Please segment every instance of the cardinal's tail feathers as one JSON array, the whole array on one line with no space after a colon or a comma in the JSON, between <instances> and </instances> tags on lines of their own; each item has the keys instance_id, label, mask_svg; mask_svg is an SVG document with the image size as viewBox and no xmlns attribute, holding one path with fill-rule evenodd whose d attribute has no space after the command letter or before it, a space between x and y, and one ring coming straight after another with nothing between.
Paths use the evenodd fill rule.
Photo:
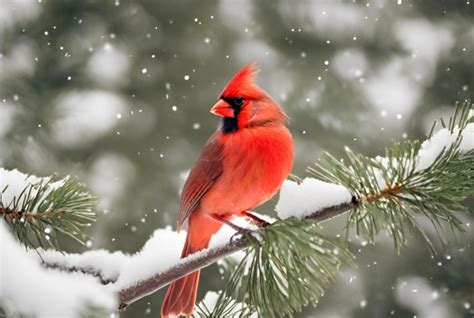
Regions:
<instances>
[{"instance_id":1,"label":"cardinal's tail feathers","mask_svg":"<svg viewBox=\"0 0 474 318\"><path fill-rule=\"evenodd\" d=\"M169 287L164 298L161 309L161 314L163 318L168 317L176 317L182 315L190 316L192 314L196 301L200 272L198 270L179 279L172 283ZM199 217L191 217L185 244L181 256L182 258L208 247L212 235L220 228L220 224L206 218L205 223L201 223L204 219Z\"/></svg>"},{"instance_id":2,"label":"cardinal's tail feathers","mask_svg":"<svg viewBox=\"0 0 474 318\"><path fill-rule=\"evenodd\" d=\"M183 277L172 283L169 287L164 298L161 310L162 317L173 317L181 315L191 315L196 301L200 270ZM189 233L188 233L185 245L183 249L181 257L183 258L193 253L189 240Z\"/></svg>"},{"instance_id":3,"label":"cardinal's tail feathers","mask_svg":"<svg viewBox=\"0 0 474 318\"><path fill-rule=\"evenodd\" d=\"M186 315L188 316L192 314L196 300L200 271L197 271L180 279L172 283L168 289L162 305L161 313L163 317L176 317L180 315Z\"/></svg>"}]
</instances>

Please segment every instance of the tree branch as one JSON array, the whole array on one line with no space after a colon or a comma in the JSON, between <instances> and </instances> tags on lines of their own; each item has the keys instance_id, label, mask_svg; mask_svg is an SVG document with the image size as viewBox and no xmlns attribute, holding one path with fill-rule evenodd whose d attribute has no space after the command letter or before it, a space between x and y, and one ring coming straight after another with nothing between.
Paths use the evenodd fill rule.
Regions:
<instances>
[{"instance_id":1,"label":"tree branch","mask_svg":"<svg viewBox=\"0 0 474 318\"><path fill-rule=\"evenodd\" d=\"M61 264L53 263L48 263L44 261L42 261L42 266L49 269L53 269L66 272L78 272L96 277L98 278L101 283L101 284L105 285L116 282L116 279L105 279L102 274L102 273L91 268L76 267L76 266L69 267Z\"/></svg>"},{"instance_id":2,"label":"tree branch","mask_svg":"<svg viewBox=\"0 0 474 318\"><path fill-rule=\"evenodd\" d=\"M243 236L226 244L226 245L211 249L201 255L191 255L191 257L187 257L189 260L184 259L181 263L153 276L134 285L123 289L119 292L120 310L124 310L130 304L160 289L174 281L193 272L208 266L217 261L233 253L249 247L251 243L247 237ZM326 208L309 214L306 218L321 222L345 213L357 206L359 202L354 196L351 202Z\"/></svg>"},{"instance_id":3,"label":"tree branch","mask_svg":"<svg viewBox=\"0 0 474 318\"><path fill-rule=\"evenodd\" d=\"M153 293L178 279L212 264L236 252L244 249L250 246L251 242L247 237L242 236L224 245L191 255L183 259L180 263L135 284L119 291L119 310L123 310L129 305L144 297ZM351 202L325 208L314 212L306 216L305 219L310 219L318 222L322 222L345 213L356 207L364 201L353 197ZM116 279L104 279L101 272L88 267L86 268L78 266L70 267L55 263L49 263L43 260L42 265L47 268L55 269L68 272L79 272L97 277L103 284L112 284L116 282ZM266 227L272 227L271 223ZM264 232L265 227L261 227Z\"/></svg>"},{"instance_id":4,"label":"tree branch","mask_svg":"<svg viewBox=\"0 0 474 318\"><path fill-rule=\"evenodd\" d=\"M18 220L22 219L27 220L43 218L49 218L60 217L64 215L66 211L57 211L35 212L23 211L13 208L8 208L0 207L0 217L3 217L7 221Z\"/></svg>"}]
</instances>

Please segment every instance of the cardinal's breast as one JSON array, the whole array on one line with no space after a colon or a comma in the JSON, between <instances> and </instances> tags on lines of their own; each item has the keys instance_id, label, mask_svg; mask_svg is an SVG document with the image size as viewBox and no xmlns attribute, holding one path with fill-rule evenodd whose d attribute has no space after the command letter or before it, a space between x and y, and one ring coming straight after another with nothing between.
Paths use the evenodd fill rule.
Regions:
<instances>
[{"instance_id":1,"label":"cardinal's breast","mask_svg":"<svg viewBox=\"0 0 474 318\"><path fill-rule=\"evenodd\" d=\"M283 124L276 126L266 126L243 129L231 134L223 134L219 137L223 145L223 173L212 187L201 203L200 211L211 214L235 214L252 209L270 199L278 190L290 172L293 164L294 152L293 140L289 131Z\"/></svg>"}]
</instances>

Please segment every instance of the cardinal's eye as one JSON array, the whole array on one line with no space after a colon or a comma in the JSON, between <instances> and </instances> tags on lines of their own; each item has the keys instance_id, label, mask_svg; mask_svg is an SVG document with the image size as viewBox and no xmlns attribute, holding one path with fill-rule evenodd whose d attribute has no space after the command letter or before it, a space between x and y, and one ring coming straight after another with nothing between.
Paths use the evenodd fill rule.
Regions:
<instances>
[{"instance_id":1,"label":"cardinal's eye","mask_svg":"<svg viewBox=\"0 0 474 318\"><path fill-rule=\"evenodd\" d=\"M244 100L243 97L239 96L235 98L234 99L234 104L238 106L241 106L242 105Z\"/></svg>"}]
</instances>

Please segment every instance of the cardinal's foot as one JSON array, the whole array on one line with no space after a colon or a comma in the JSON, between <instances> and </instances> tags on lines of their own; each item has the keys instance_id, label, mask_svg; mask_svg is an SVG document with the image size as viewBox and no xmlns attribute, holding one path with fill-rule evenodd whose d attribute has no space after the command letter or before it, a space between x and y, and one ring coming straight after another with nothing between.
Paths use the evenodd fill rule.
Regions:
<instances>
[{"instance_id":1,"label":"cardinal's foot","mask_svg":"<svg viewBox=\"0 0 474 318\"><path fill-rule=\"evenodd\" d=\"M251 219L258 227L262 228L266 227L270 225L270 223L264 220L257 216L252 213L245 211L243 211L242 214L247 217Z\"/></svg>"}]
</instances>

